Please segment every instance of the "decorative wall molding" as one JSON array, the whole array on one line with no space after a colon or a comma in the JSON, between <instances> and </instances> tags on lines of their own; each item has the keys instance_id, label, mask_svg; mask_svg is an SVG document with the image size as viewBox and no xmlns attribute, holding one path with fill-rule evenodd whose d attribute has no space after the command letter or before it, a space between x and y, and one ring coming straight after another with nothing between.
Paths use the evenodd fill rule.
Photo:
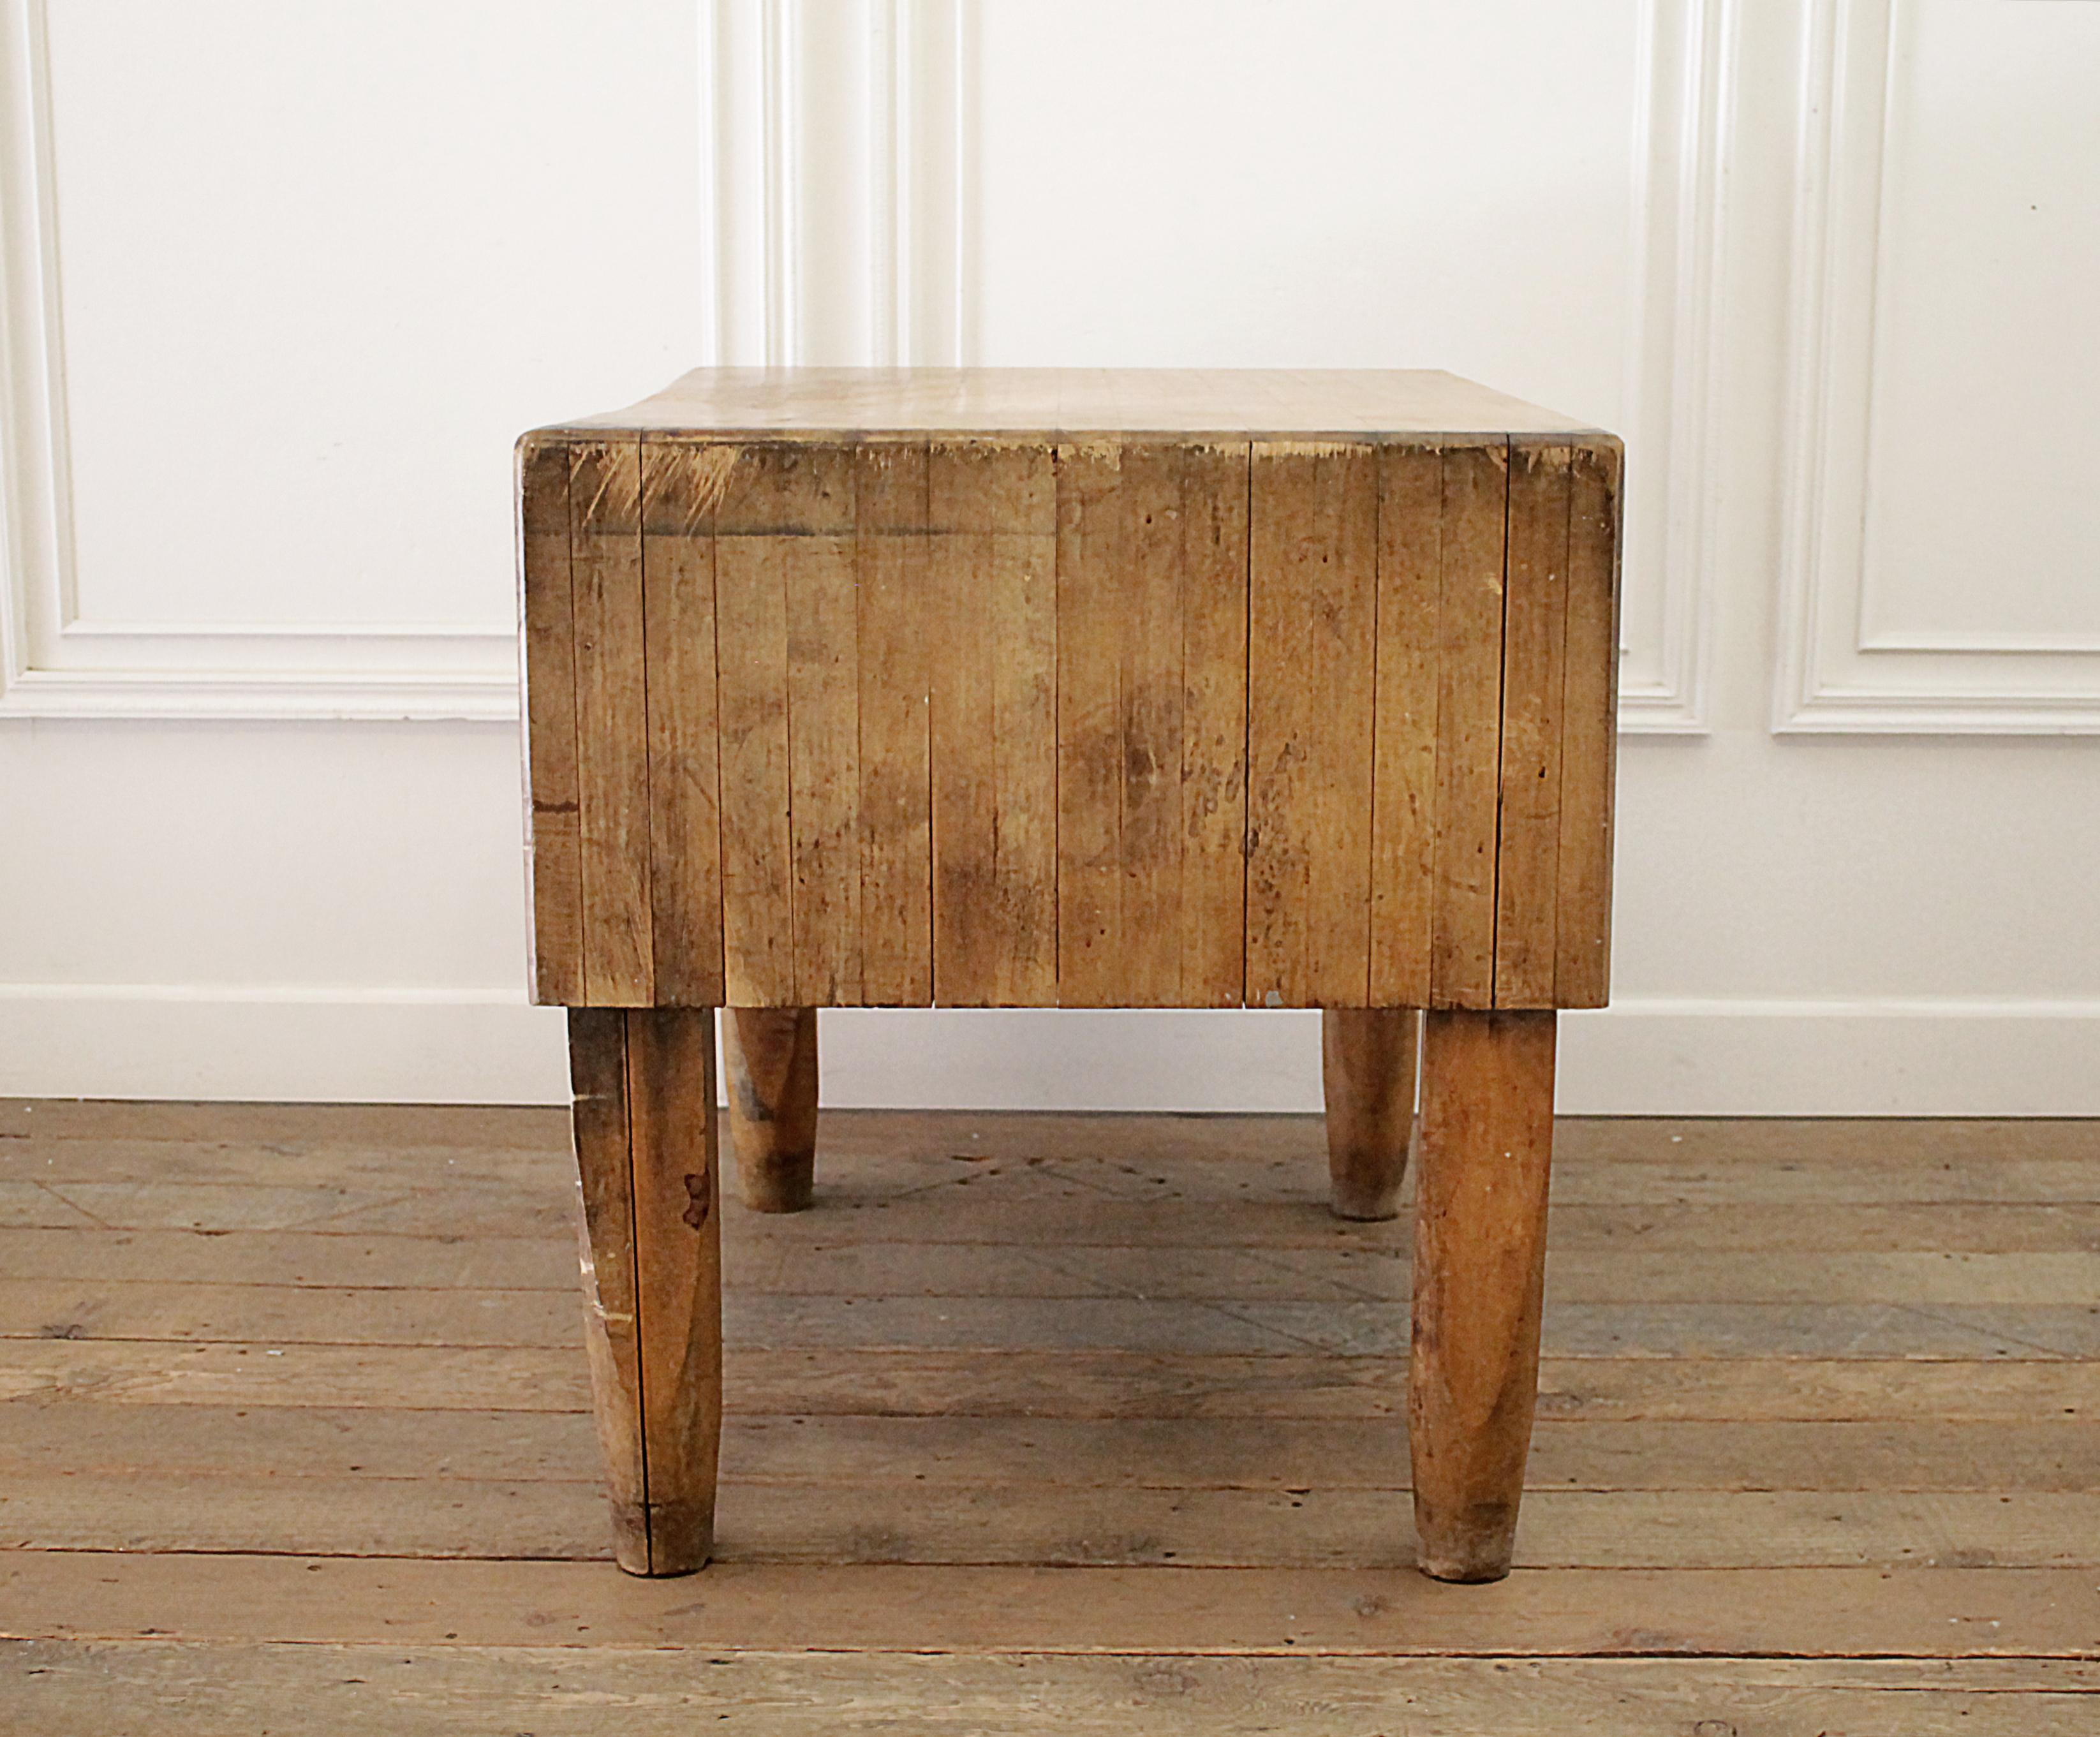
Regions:
<instances>
[{"instance_id":1,"label":"decorative wall molding","mask_svg":"<svg viewBox=\"0 0 2100 1737\"><path fill-rule=\"evenodd\" d=\"M827 0L821 31L805 29L804 0L701 0L702 194L712 267L704 286L714 360L774 365L806 362L962 364L972 350L968 212L973 40L968 0ZM509 628L305 627L260 622L214 628L102 622L82 615L74 577L59 244L43 0L0 0L0 425L4 425L4 576L0 578L0 717L515 720L518 708L515 635Z\"/></svg>"},{"instance_id":2,"label":"decorative wall molding","mask_svg":"<svg viewBox=\"0 0 2100 1737\"><path fill-rule=\"evenodd\" d=\"M1805 33L1785 437L1789 468L1782 502L1780 629L1772 726L1779 733L2034 734L2100 733L2100 648L2083 638L1906 631L1890 623L1868 539L1870 453L1877 359L1875 338L1887 174L1888 124L1902 64L1901 33L1910 0L1813 0Z\"/></svg>"},{"instance_id":3,"label":"decorative wall molding","mask_svg":"<svg viewBox=\"0 0 2100 1737\"><path fill-rule=\"evenodd\" d=\"M808 29L805 0L701 0L702 178L711 263L706 289L712 362L730 365L966 365L973 350L975 282L969 249L974 40L969 0L825 0L819 30Z\"/></svg>"},{"instance_id":4,"label":"decorative wall molding","mask_svg":"<svg viewBox=\"0 0 2100 1737\"><path fill-rule=\"evenodd\" d=\"M44 0L4 0L0 7L0 434L5 436L0 465L0 717L514 719L517 714L516 637L510 630L435 630L417 626L298 627L261 622L203 629L170 624L99 622L82 616L74 571L60 273Z\"/></svg>"},{"instance_id":5,"label":"decorative wall molding","mask_svg":"<svg viewBox=\"0 0 2100 1737\"><path fill-rule=\"evenodd\" d=\"M1658 580L1652 617L1628 629L1621 675L1620 728L1628 733L1701 734L1707 729L1710 597L1717 566L1714 448L1729 127L1737 24L1736 0L1648 0L1642 12L1639 82L1643 100L1635 150L1636 301L1626 360L1630 457L1626 530L1630 567Z\"/></svg>"}]
</instances>

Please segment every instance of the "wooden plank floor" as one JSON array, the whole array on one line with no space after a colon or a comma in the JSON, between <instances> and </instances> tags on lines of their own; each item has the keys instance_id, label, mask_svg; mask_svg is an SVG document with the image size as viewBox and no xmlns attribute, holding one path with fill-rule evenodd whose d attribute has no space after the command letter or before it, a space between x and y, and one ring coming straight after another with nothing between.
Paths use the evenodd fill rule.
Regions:
<instances>
[{"instance_id":1,"label":"wooden plank floor","mask_svg":"<svg viewBox=\"0 0 2100 1737\"><path fill-rule=\"evenodd\" d=\"M1407 1234L1327 1217L1319 1124L1307 1118L841 1114L826 1117L818 1209L782 1219L727 1210L729 1393L718 1565L698 1579L642 1584L609 1566L580 1345L564 1118L543 1111L100 1104L0 1102L0 1730L15 1734L426 1733L914 1732L1845 1734L2100 1730L2100 1123L1574 1121L1561 1125L1541 1415L1515 1574L1498 1587L1439 1588L1412 1572L1404 1420Z\"/></svg>"}]
</instances>

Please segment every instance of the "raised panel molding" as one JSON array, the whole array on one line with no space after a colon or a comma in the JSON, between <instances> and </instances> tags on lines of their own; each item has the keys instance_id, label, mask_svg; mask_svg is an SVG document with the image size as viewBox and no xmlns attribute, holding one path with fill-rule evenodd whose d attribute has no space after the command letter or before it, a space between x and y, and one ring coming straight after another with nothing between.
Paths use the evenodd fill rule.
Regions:
<instances>
[{"instance_id":1,"label":"raised panel molding","mask_svg":"<svg viewBox=\"0 0 2100 1737\"><path fill-rule=\"evenodd\" d=\"M1805 36L1785 418L1788 470L1782 500L1781 620L1772 727L1780 733L2048 734L2100 733L2100 647L2082 638L1903 630L1889 624L1867 545L1870 443L1876 384L1877 276L1882 247L1888 128L1904 15L1915 0L1812 0Z\"/></svg>"},{"instance_id":2,"label":"raised panel molding","mask_svg":"<svg viewBox=\"0 0 2100 1737\"><path fill-rule=\"evenodd\" d=\"M0 0L0 421L6 436L0 481L5 574L0 574L0 717L514 719L517 714L516 634L508 624L481 630L438 630L418 625L304 628L263 622L209 629L84 619L76 606L68 451L65 355L60 304L44 0Z\"/></svg>"},{"instance_id":3,"label":"raised panel molding","mask_svg":"<svg viewBox=\"0 0 2100 1737\"><path fill-rule=\"evenodd\" d=\"M965 366L973 355L976 280L969 253L974 35L966 0L701 0L702 178L712 267L704 286L712 363L734 365Z\"/></svg>"},{"instance_id":4,"label":"raised panel molding","mask_svg":"<svg viewBox=\"0 0 2100 1737\"><path fill-rule=\"evenodd\" d=\"M817 11L805 0L701 0L702 183L712 264L703 284L712 361L964 364L973 357L978 280L972 253L973 54L969 0L850 0ZM0 292L4 356L6 575L0 586L0 716L512 720L518 715L512 628L298 628L263 621L212 631L84 619L74 606L68 483L64 352L59 298L43 0L0 0L0 192L7 267ZM1650 0L1644 10L1636 281L1640 305L1629 364L1635 469L1627 534L1641 606L1630 615L1621 686L1621 728L1635 732L1698 733L1705 728L1707 589L1714 571L1710 447L1728 83L1738 0Z\"/></svg>"},{"instance_id":5,"label":"raised panel molding","mask_svg":"<svg viewBox=\"0 0 2100 1737\"><path fill-rule=\"evenodd\" d=\"M1635 157L1638 218L1626 399L1630 408L1626 566L1643 585L1629 589L1621 677L1620 728L1629 733L1701 734L1707 729L1709 592L1717 566L1712 454L1716 417L1717 346L1721 321L1728 114L1738 20L1736 0L1648 0L1641 14L1640 115Z\"/></svg>"}]
</instances>

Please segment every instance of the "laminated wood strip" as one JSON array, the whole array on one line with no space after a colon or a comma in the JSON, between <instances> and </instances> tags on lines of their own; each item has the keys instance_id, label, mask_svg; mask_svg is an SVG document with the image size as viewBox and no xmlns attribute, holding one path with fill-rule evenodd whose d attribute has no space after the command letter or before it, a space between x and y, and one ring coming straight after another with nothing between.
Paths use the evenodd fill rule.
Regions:
<instances>
[{"instance_id":1,"label":"laminated wood strip","mask_svg":"<svg viewBox=\"0 0 2100 1737\"><path fill-rule=\"evenodd\" d=\"M1122 958L1124 866L1122 813L1126 792L1123 686L1129 606L1140 580L1136 568L1132 506L1136 492L1123 486L1124 447L1116 442L1065 444L1057 452L1057 800L1058 996L1063 1005L1113 1005L1124 984L1137 981Z\"/></svg>"},{"instance_id":2,"label":"laminated wood strip","mask_svg":"<svg viewBox=\"0 0 2100 1737\"><path fill-rule=\"evenodd\" d=\"M1370 1002L1379 1007L1419 1007L1430 1002L1438 695L1443 456L1434 447L1393 444L1379 449L1375 793L1374 807Z\"/></svg>"},{"instance_id":3,"label":"laminated wood strip","mask_svg":"<svg viewBox=\"0 0 2100 1737\"><path fill-rule=\"evenodd\" d=\"M1252 448L1251 496L1246 986L1249 1003L1268 1006L1364 1005L1368 992L1378 502L1375 449L1367 444L1260 443Z\"/></svg>"},{"instance_id":4,"label":"laminated wood strip","mask_svg":"<svg viewBox=\"0 0 2100 1737\"><path fill-rule=\"evenodd\" d=\"M1182 1003L1192 1007L1238 1007L1245 998L1249 446L1233 443L1183 448L1182 553L1183 738L1181 750L1182 893L1180 918Z\"/></svg>"},{"instance_id":5,"label":"laminated wood strip","mask_svg":"<svg viewBox=\"0 0 2100 1737\"><path fill-rule=\"evenodd\" d=\"M1142 443L1126 446L1118 499L1126 527L1127 559L1118 577L1123 594L1114 629L1118 669L1114 758L1118 784L1117 829L1118 931L1105 1000L1129 1007L1172 1006L1181 1002L1183 853L1181 765L1185 721L1183 504L1184 453L1177 446Z\"/></svg>"},{"instance_id":6,"label":"laminated wood strip","mask_svg":"<svg viewBox=\"0 0 2100 1737\"><path fill-rule=\"evenodd\" d=\"M858 668L861 996L868 1004L926 1005L932 999L932 950L929 665L938 652L926 630L929 600L927 445L918 443L865 444L855 450L855 567L858 590Z\"/></svg>"},{"instance_id":7,"label":"laminated wood strip","mask_svg":"<svg viewBox=\"0 0 2100 1737\"><path fill-rule=\"evenodd\" d=\"M1545 1008L1554 1006L1557 950L1562 732L1566 624L1571 451L1566 445L1526 443L1511 445L1503 641L1501 778L1498 848L1495 1002L1499 1007Z\"/></svg>"},{"instance_id":8,"label":"laminated wood strip","mask_svg":"<svg viewBox=\"0 0 2100 1737\"><path fill-rule=\"evenodd\" d=\"M797 1005L793 939L788 666L788 615L792 547L805 527L799 501L805 449L775 445L744 447L717 509L715 548L721 805L721 817L726 1001L735 1007Z\"/></svg>"},{"instance_id":9,"label":"laminated wood strip","mask_svg":"<svg viewBox=\"0 0 2100 1737\"><path fill-rule=\"evenodd\" d=\"M643 445L642 558L646 603L655 997L665 1006L712 1007L724 999L713 505L737 459L735 447L651 438Z\"/></svg>"},{"instance_id":10,"label":"laminated wood strip","mask_svg":"<svg viewBox=\"0 0 2100 1737\"><path fill-rule=\"evenodd\" d=\"M583 932L583 1003L602 1006L647 1006L654 998L650 861L651 833L640 509L640 441L636 436L578 443L571 448L570 496Z\"/></svg>"},{"instance_id":11,"label":"laminated wood strip","mask_svg":"<svg viewBox=\"0 0 2100 1737\"><path fill-rule=\"evenodd\" d=\"M1574 449L1571 483L1565 672L1563 712L1560 820L1555 1002L1564 1007L1600 1007L1608 1000L1618 656L1620 451L1615 443Z\"/></svg>"},{"instance_id":12,"label":"laminated wood strip","mask_svg":"<svg viewBox=\"0 0 2100 1737\"><path fill-rule=\"evenodd\" d=\"M1493 1004L1494 986L1497 809L1499 778L1503 580L1509 467L1507 441L1498 439L1483 444L1447 444L1442 455L1437 657L1439 677L1436 768L1430 1003L1437 1007L1485 1008Z\"/></svg>"},{"instance_id":13,"label":"laminated wood strip","mask_svg":"<svg viewBox=\"0 0 2100 1737\"><path fill-rule=\"evenodd\" d=\"M1057 990L1057 659L1055 480L1051 449L1030 442L934 444L929 452L929 604L923 629L935 652L932 712L934 996L946 1005L1054 1005Z\"/></svg>"},{"instance_id":14,"label":"laminated wood strip","mask_svg":"<svg viewBox=\"0 0 2100 1737\"><path fill-rule=\"evenodd\" d=\"M857 1005L862 1001L859 695L860 681L854 527L856 478L850 448L810 447L798 455L791 496L783 503L783 526L805 527L803 533L771 539L786 575L793 964L797 1005Z\"/></svg>"},{"instance_id":15,"label":"laminated wood strip","mask_svg":"<svg viewBox=\"0 0 2100 1737\"><path fill-rule=\"evenodd\" d=\"M517 448L523 653L527 674L527 862L533 917L532 993L542 1004L573 1004L584 999L574 633L569 522L569 456L565 442L528 436Z\"/></svg>"}]
</instances>

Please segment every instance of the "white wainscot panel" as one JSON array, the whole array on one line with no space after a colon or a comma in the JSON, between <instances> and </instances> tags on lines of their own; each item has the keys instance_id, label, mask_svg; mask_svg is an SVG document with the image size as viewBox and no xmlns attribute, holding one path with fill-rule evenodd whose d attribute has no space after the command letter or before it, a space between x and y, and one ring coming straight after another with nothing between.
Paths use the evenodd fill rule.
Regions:
<instances>
[{"instance_id":1,"label":"white wainscot panel","mask_svg":"<svg viewBox=\"0 0 2100 1737\"><path fill-rule=\"evenodd\" d=\"M523 429L652 387L692 355L699 245L691 0L450 0L444 7L288 7L271 0L194 0L179 7L0 0L1 412L6 417L6 584L0 585L0 714L74 716L508 718L517 712L510 447Z\"/></svg>"},{"instance_id":2,"label":"white wainscot panel","mask_svg":"<svg viewBox=\"0 0 2100 1737\"><path fill-rule=\"evenodd\" d=\"M1812 19L1801 179L1785 615L1775 725L1784 731L2100 732L2100 342L2093 319L2093 287L2100 281L2100 4L1978 4L1965 0L1820 0Z\"/></svg>"}]
</instances>

